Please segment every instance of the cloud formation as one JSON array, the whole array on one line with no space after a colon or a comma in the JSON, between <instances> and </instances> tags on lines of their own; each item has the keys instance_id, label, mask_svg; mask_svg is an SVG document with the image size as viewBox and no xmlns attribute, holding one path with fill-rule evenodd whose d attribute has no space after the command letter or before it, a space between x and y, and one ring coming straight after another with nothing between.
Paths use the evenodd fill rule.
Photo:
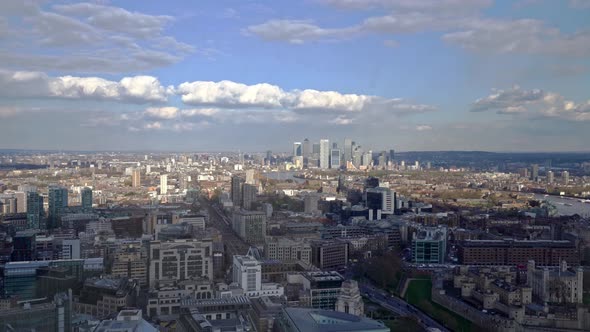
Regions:
<instances>
[{"instance_id":1,"label":"cloud formation","mask_svg":"<svg viewBox=\"0 0 590 332\"><path fill-rule=\"evenodd\" d=\"M427 32L440 32L440 38L445 42L473 52L504 54L508 53L561 55L572 56L590 56L590 31L582 30L571 33L565 33L556 28L549 26L544 22L536 19L502 19L485 17L481 11L493 3L488 0L478 0L474 1L464 0L419 1L407 0L325 0L326 4L340 8L353 10L377 8L391 12L385 15L368 17L358 23L338 28L326 28L311 21L303 20L286 20L272 19L266 22L245 28L247 34L257 36L267 41L280 41L301 44L312 41L330 41L346 39L361 35L382 34L393 36ZM390 46L389 39L385 39L384 46ZM581 2L575 5L579 6L584 3Z\"/></svg>"},{"instance_id":2,"label":"cloud formation","mask_svg":"<svg viewBox=\"0 0 590 332\"><path fill-rule=\"evenodd\" d=\"M142 76L124 77L118 82L96 77L81 77L69 76L51 77L42 72L12 71L0 70L0 96L9 97L28 97L51 98L78 99L107 100L138 103L159 102L165 102L173 87L163 87L157 78L150 76Z\"/></svg>"},{"instance_id":3,"label":"cloud formation","mask_svg":"<svg viewBox=\"0 0 590 332\"><path fill-rule=\"evenodd\" d=\"M41 71L52 70L82 72L96 72L119 73L153 69L179 62L188 55L197 51L192 45L185 44L166 34L167 27L174 22L174 17L163 15L152 15L128 11L119 7L85 3L65 4L42 6L40 1L1 1L0 6L0 62L6 67Z\"/></svg>"},{"instance_id":4,"label":"cloud formation","mask_svg":"<svg viewBox=\"0 0 590 332\"><path fill-rule=\"evenodd\" d=\"M472 112L494 111L500 114L509 114L513 115L517 114L538 117L558 118L573 121L590 121L590 100L578 103L566 100L564 97L556 93L543 91L539 89L526 90L516 86L507 90L494 90L493 93L483 98L476 100L471 107Z\"/></svg>"}]
</instances>

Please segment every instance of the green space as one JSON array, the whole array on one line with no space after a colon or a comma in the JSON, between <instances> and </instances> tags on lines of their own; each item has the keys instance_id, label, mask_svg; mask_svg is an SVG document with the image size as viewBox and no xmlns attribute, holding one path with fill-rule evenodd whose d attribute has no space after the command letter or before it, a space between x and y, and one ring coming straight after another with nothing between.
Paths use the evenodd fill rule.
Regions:
<instances>
[{"instance_id":1,"label":"green space","mask_svg":"<svg viewBox=\"0 0 590 332\"><path fill-rule=\"evenodd\" d=\"M474 331L478 330L476 326L466 319L431 301L431 293L432 283L430 279L418 279L410 281L405 298L409 303L415 305L427 314L443 324L448 328L457 331Z\"/></svg>"}]
</instances>

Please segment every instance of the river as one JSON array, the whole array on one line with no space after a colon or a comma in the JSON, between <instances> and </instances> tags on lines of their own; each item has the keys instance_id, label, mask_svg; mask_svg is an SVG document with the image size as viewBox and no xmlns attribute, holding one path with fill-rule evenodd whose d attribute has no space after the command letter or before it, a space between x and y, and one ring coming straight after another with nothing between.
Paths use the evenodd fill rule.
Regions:
<instances>
[{"instance_id":1,"label":"river","mask_svg":"<svg viewBox=\"0 0 590 332\"><path fill-rule=\"evenodd\" d=\"M559 215L564 216L570 215L577 214L583 217L590 217L590 203L580 202L578 198L568 198L559 196L551 195L546 196L541 194L535 194L534 197L538 200L545 200L550 202L556 206Z\"/></svg>"}]
</instances>

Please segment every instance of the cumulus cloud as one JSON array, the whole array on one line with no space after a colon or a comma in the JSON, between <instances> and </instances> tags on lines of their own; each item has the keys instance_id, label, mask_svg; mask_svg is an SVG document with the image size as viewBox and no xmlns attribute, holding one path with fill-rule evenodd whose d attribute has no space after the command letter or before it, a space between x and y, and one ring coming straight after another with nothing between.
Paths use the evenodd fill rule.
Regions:
<instances>
[{"instance_id":1,"label":"cumulus cloud","mask_svg":"<svg viewBox=\"0 0 590 332\"><path fill-rule=\"evenodd\" d=\"M590 100L578 103L566 100L564 97L556 93L543 91L539 89L526 90L516 86L507 90L494 90L492 94L483 98L476 100L471 107L472 112L494 111L500 114L519 114L528 115L536 117L542 117L559 118L574 121L590 121Z\"/></svg>"},{"instance_id":2,"label":"cumulus cloud","mask_svg":"<svg viewBox=\"0 0 590 332\"><path fill-rule=\"evenodd\" d=\"M411 113L422 113L436 110L433 106L420 104L412 104L400 99L389 99L376 96L353 94L344 94L333 91L321 91L310 89L286 91L275 85L266 83L247 85L230 81L211 82L207 80L181 83L176 90L185 104L203 106L214 106L222 108L259 108L288 110L299 113L322 111L328 111L337 113L382 111L400 114Z\"/></svg>"},{"instance_id":3,"label":"cumulus cloud","mask_svg":"<svg viewBox=\"0 0 590 332\"><path fill-rule=\"evenodd\" d=\"M150 76L143 76L125 77L118 81L112 81L97 77L81 77L69 76L51 77L44 73L38 72L0 70L0 95L6 97L32 97L78 99L108 100L140 103L155 102L166 102L169 94L173 91L173 87L163 87L157 78Z\"/></svg>"}]
</instances>

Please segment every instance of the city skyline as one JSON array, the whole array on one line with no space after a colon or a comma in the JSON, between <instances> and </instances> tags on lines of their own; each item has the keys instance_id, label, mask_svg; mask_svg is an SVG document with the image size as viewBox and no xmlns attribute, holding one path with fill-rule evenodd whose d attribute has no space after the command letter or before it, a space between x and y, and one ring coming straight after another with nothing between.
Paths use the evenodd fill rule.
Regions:
<instances>
[{"instance_id":1,"label":"city skyline","mask_svg":"<svg viewBox=\"0 0 590 332\"><path fill-rule=\"evenodd\" d=\"M342 143L346 137L355 138L377 151L391 147L398 151L466 150L511 152L570 151L588 152L590 104L587 88L590 84L590 36L588 29L590 6L586 1L490 1L319 0L279 5L269 1L251 2L233 1L195 5L184 1L149 3L96 1L91 3L58 1L49 3L33 1L0 2L0 149L21 149L107 151L289 151L291 143L307 137L314 142L324 137Z\"/></svg>"}]
</instances>

